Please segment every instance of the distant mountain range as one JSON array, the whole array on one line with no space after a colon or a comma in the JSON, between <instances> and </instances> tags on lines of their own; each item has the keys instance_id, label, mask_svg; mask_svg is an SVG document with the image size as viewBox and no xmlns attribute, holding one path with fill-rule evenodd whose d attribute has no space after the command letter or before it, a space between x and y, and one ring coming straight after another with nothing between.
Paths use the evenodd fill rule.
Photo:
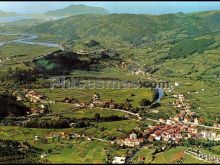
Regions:
<instances>
[{"instance_id":1,"label":"distant mountain range","mask_svg":"<svg viewBox=\"0 0 220 165\"><path fill-rule=\"evenodd\" d=\"M0 17L14 16L17 14L14 12L8 12L0 11Z\"/></svg>"},{"instance_id":2,"label":"distant mountain range","mask_svg":"<svg viewBox=\"0 0 220 165\"><path fill-rule=\"evenodd\" d=\"M95 7L83 5L71 5L67 7L66 8L53 11L48 11L50 12L45 13L45 15L52 16L68 16L72 15L89 14L107 14L109 13L108 10L105 9L100 7Z\"/></svg>"}]
</instances>

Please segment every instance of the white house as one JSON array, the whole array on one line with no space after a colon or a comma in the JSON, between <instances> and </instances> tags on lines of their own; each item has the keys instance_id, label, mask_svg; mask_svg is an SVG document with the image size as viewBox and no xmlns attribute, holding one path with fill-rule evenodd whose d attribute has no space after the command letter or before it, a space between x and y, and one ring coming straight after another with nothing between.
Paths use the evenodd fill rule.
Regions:
<instances>
[{"instance_id":1,"label":"white house","mask_svg":"<svg viewBox=\"0 0 220 165\"><path fill-rule=\"evenodd\" d=\"M125 159L127 158L123 157L114 157L112 163L113 164L124 164L125 163Z\"/></svg>"}]
</instances>

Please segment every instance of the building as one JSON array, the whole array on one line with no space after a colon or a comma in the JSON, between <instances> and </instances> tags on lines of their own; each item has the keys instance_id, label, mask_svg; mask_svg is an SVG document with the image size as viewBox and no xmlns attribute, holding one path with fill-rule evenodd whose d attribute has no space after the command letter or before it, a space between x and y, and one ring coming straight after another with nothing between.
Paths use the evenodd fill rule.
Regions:
<instances>
[{"instance_id":1,"label":"building","mask_svg":"<svg viewBox=\"0 0 220 165\"><path fill-rule=\"evenodd\" d=\"M123 157L114 157L112 163L113 164L124 164L125 163L125 159L127 158Z\"/></svg>"},{"instance_id":2,"label":"building","mask_svg":"<svg viewBox=\"0 0 220 165\"><path fill-rule=\"evenodd\" d=\"M125 139L124 141L124 145L131 147L139 146L143 141L143 138L137 138L137 134L133 133L129 135L131 136L130 137Z\"/></svg>"},{"instance_id":3,"label":"building","mask_svg":"<svg viewBox=\"0 0 220 165\"><path fill-rule=\"evenodd\" d=\"M175 86L178 87L179 85L179 83L175 82Z\"/></svg>"},{"instance_id":4,"label":"building","mask_svg":"<svg viewBox=\"0 0 220 165\"><path fill-rule=\"evenodd\" d=\"M213 127L220 127L220 123L215 123L214 122Z\"/></svg>"},{"instance_id":5,"label":"building","mask_svg":"<svg viewBox=\"0 0 220 165\"><path fill-rule=\"evenodd\" d=\"M47 99L47 97L35 91L29 91L25 96L25 97L30 99L30 101L35 103L38 102L44 102L42 101Z\"/></svg>"},{"instance_id":6,"label":"building","mask_svg":"<svg viewBox=\"0 0 220 165\"><path fill-rule=\"evenodd\" d=\"M41 159L43 159L47 157L47 154L42 154L41 157Z\"/></svg>"}]
</instances>

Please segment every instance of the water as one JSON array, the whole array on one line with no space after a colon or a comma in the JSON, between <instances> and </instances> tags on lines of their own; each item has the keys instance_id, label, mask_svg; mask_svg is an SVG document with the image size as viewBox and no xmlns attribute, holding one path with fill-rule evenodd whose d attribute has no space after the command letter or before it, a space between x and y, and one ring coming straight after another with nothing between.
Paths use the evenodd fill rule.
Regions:
<instances>
[{"instance_id":1,"label":"water","mask_svg":"<svg viewBox=\"0 0 220 165\"><path fill-rule=\"evenodd\" d=\"M17 39L7 42L1 42L0 45L1 46L8 43L20 43L24 44L37 45L43 46L54 47L59 47L59 45L57 44L45 42L39 42L29 41L31 40L39 38L39 36L34 34L29 36L28 36L24 34L14 34L4 33L0 33L0 34L9 35L20 35L25 37L23 38Z\"/></svg>"},{"instance_id":2,"label":"water","mask_svg":"<svg viewBox=\"0 0 220 165\"><path fill-rule=\"evenodd\" d=\"M156 87L156 89L159 95L157 101L159 103L161 99L164 95L164 92L162 88Z\"/></svg>"},{"instance_id":3,"label":"water","mask_svg":"<svg viewBox=\"0 0 220 165\"><path fill-rule=\"evenodd\" d=\"M6 17L0 17L0 22L12 22L26 19L30 19L33 17L29 16L10 16Z\"/></svg>"}]
</instances>

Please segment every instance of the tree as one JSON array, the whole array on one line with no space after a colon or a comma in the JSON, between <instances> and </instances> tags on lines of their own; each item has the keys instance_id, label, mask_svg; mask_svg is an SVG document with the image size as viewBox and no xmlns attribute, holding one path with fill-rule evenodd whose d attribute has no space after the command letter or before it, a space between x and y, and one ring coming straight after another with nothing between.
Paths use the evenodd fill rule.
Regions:
<instances>
[{"instance_id":1,"label":"tree","mask_svg":"<svg viewBox=\"0 0 220 165\"><path fill-rule=\"evenodd\" d=\"M152 102L149 100L145 98L143 98L140 102L140 106L147 106L151 105Z\"/></svg>"},{"instance_id":2,"label":"tree","mask_svg":"<svg viewBox=\"0 0 220 165\"><path fill-rule=\"evenodd\" d=\"M100 114L98 113L96 113L95 116L96 121L98 122L100 119Z\"/></svg>"}]
</instances>

